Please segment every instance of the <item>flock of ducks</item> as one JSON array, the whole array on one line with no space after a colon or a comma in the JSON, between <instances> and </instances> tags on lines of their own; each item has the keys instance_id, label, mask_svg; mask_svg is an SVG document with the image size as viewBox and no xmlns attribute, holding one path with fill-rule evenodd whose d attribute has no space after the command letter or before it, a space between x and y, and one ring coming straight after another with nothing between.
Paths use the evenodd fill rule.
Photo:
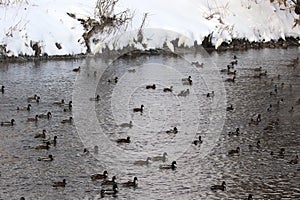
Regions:
<instances>
[{"instance_id":1,"label":"flock of ducks","mask_svg":"<svg viewBox=\"0 0 300 200\"><path fill-rule=\"evenodd\" d=\"M225 79L225 83L226 82L236 83L236 78L237 70L235 70L235 65L237 65L238 61L236 56L233 57L234 60L228 65L226 69L220 69L221 73L226 73L232 77ZM275 119L277 120L273 120L268 123L268 125L262 130L267 131L271 131L277 128L279 125L280 118ZM263 71L262 67L252 69L258 74L253 75L253 78L257 78L261 79L267 76L267 70ZM248 126L256 126L262 123L262 117L260 113L255 117L250 119ZM270 152L270 155L276 158L285 158L285 148L280 148L278 153ZM277 110L284 100L282 98L279 100L277 100L277 103L273 105L271 103L267 109L267 112L272 112L276 106ZM219 185L215 185L211 187L211 190L217 190L226 191L226 182L224 181ZM237 147L228 151L228 156L239 156L241 151L240 147ZM294 155L286 162L293 165L298 164L299 160L299 155ZM240 128L236 128L236 130L228 132L228 136L239 136L241 133ZM276 84L272 86L274 91L270 92L270 97L277 97L278 91L278 87ZM299 62L299 57L292 60L290 64L286 66L296 68ZM288 110L289 114L294 112L294 106L300 105L300 99ZM261 141L257 140L255 147L259 150L261 147ZM234 110L232 103L226 110L230 112ZM207 94L207 97L211 97L215 96L213 91ZM248 200L253 199L253 195L249 193ZM253 144L249 144L249 149L253 148ZM282 82L281 87L283 88L284 84ZM280 80L280 75L278 75L278 80ZM273 83L274 79L271 79L272 84ZM290 89L292 86L290 84Z\"/></svg>"},{"instance_id":2,"label":"flock of ducks","mask_svg":"<svg viewBox=\"0 0 300 200\"><path fill-rule=\"evenodd\" d=\"M108 179L108 173L106 169L102 174L94 174L89 177L94 181L98 180L102 180L101 184L102 188L100 193L101 197L108 195L116 195L118 192L118 183L116 181L116 176L114 176L110 179ZM45 128L41 133L36 134L33 138L41 140L42 143L32 149L39 150L47 150L52 146L57 146L57 135L52 138L46 138L46 132ZM226 69L222 69L220 73L226 73L232 77L225 79L225 82L235 83L237 71L233 68L238 62L236 56L234 56L234 60L228 65ZM160 156L149 157L145 160L138 160L133 163L135 165L142 166L147 165L152 161L158 161L167 162L167 153L165 152ZM38 95L36 95L27 98L28 104L25 106L19 106L15 109L18 111L25 111L30 112L32 108L32 103L38 104L41 99ZM46 119L50 120L53 114L49 111L45 113L37 114L33 117L27 118L27 122L33 122L37 123L41 119ZM63 98L61 101L51 103L56 106L62 107L64 112L72 111L72 101L66 104ZM131 180L126 182L120 183L123 187L137 187L139 178L135 177ZM158 167L161 169L166 169L175 170L177 166L176 160L169 164L163 164ZM209 188L214 191L218 190L222 191L226 191L226 182L224 181L219 185L214 185ZM260 73L253 76L253 78L261 78L267 75L267 70L263 72L261 67L253 69L254 71ZM248 126L261 124L262 119L259 113L255 119L251 118ZM55 188L62 187L66 187L67 183L66 179L61 180L63 181L53 182L52 186ZM50 162L54 160L54 156L51 154L45 157L38 157L37 161ZM228 156L239 155L241 150L239 146L228 151ZM13 118L9 121L1 121L0 126L13 126L17 123ZM276 155L272 150L270 155L284 158L285 154L285 149L282 147ZM271 122L264 130L270 130L279 125L279 119ZM299 155L295 155L286 163L291 164L298 164L299 160ZM182 79L182 85L192 85L191 75L187 77ZM129 135L127 138L121 138L115 141L119 144L131 142ZM228 133L229 136L240 136L240 128L236 128L236 130ZM61 124L72 124L73 118L70 116L69 118L61 120ZM135 113L143 113L144 109L143 103L141 106L132 110ZM288 67L296 67L300 59L296 57ZM180 92L177 96L187 96L189 93L189 88ZM119 126L124 128L131 127L133 126L132 120L128 123L124 123ZM192 141L192 144L199 145L203 143L201 136L196 140ZM178 132L177 126L171 129L166 131L166 133L170 133L177 134ZM270 93L270 96L278 94L278 86L274 85L274 91ZM173 92L173 86L163 88L163 92ZM157 88L155 84L145 86L147 89L151 89L155 90ZM98 96L89 99L92 101L99 101L101 96L97 95ZM212 98L214 97L214 90L206 95L207 97ZM116 77L112 80L108 80L109 84L111 82L118 83L118 77ZM230 111L234 110L233 105L231 105L225 110ZM200 67L204 66L195 61L193 65ZM5 86L1 86L1 91L2 95L5 91ZM260 149L260 139L256 143L256 147ZM73 69L74 72L80 72L80 67ZM272 111L273 107L271 103L267 111ZM294 112L294 107L293 105L289 111L290 112ZM252 194L249 194L248 199L249 200L253 198ZM300 99L294 105L300 105ZM277 106L279 105L283 99L278 101ZM84 152L88 152L88 150L84 148ZM135 72L132 68L130 72ZM248 145L250 149L253 145ZM23 196L19 199L25 199ZM107 186L111 186L111 188L105 187Z\"/></svg>"}]
</instances>

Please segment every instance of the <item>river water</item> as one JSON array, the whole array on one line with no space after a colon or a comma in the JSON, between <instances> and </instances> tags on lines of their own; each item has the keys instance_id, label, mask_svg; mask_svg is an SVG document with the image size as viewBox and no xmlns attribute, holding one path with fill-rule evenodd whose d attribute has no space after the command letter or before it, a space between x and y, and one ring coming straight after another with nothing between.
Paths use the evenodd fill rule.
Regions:
<instances>
[{"instance_id":1,"label":"river water","mask_svg":"<svg viewBox=\"0 0 300 200\"><path fill-rule=\"evenodd\" d=\"M0 199L19 199L22 195L27 199L100 199L101 181L93 181L89 176L107 170L110 179L115 174L118 184L138 177L138 186L134 188L126 188L119 184L119 191L115 197L107 195L103 198L130 199L246 199L250 193L256 199L300 199L300 164L289 164L288 161L300 152L300 101L300 65L289 66L299 54L300 50L296 48L289 49L274 49L252 50L237 52L189 52L179 56L165 55L143 55L132 58L127 57L106 59L88 58L84 60L28 62L24 63L0 64L0 85L5 85L5 92L0 95L0 121L16 120L16 126L0 126L0 181ZM57 136L57 146L51 145L49 150L36 150L35 147L42 144L42 140L34 137L37 133L41 133L44 128L48 139ZM225 80L234 76L219 72L233 60L235 54L239 63L231 71L237 70L234 84ZM135 165L133 162L164 154L168 153L166 162L152 162L145 166ZM31 111L18 111L16 106L28 106L27 98L36 94L41 97L39 103L31 102ZM27 118L50 111L52 115L51 119L40 119L36 122L28 122ZM171 163L177 161L177 170L162 170L159 165ZM210 186L226 182L226 191L211 191ZM67 183L66 188L54 188L51 183L65 179ZM38 161L38 157L52 155L55 159L51 162ZM132 140L129 144L118 144L115 140L128 137ZM249 123L251 118L255 118L261 113L261 121L257 125ZM240 154L229 156L228 151L240 146ZM203 144L195 146L191 143L202 135ZM52 104L63 99L67 102L63 107ZM71 124L60 123L71 116L75 119ZM240 135L228 135L228 131L234 131L240 127ZM133 108L137 108L144 104L143 113L133 112ZM181 80L192 76L192 86ZM174 127L178 128L178 134L165 132ZM185 96L177 95L188 88L190 93ZM164 92L163 88L173 86L173 92ZM132 127L122 127L121 123L128 123L132 120ZM277 155L281 148L286 149L283 157ZM267 76L254 77L267 69ZM72 111L68 111L68 101L73 101ZM203 63L202 67L190 64L197 61ZM146 89L147 85L156 85L156 89ZM99 101L90 101L97 95L101 96ZM234 111L226 111L227 107L232 104ZM214 97L206 96L214 90ZM83 148L88 148L90 153L84 153ZM80 66L80 72L71 71ZM261 66L262 72L254 71ZM278 117L280 123L274 124ZM255 145L259 139L260 145ZM98 146L98 152L93 149Z\"/></svg>"}]
</instances>

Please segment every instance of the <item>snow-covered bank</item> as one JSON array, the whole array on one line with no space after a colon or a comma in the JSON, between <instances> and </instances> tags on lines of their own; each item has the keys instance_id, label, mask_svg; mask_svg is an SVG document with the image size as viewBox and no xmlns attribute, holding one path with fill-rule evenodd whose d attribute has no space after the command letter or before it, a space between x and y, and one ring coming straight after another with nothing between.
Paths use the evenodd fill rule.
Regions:
<instances>
[{"instance_id":1,"label":"snow-covered bank","mask_svg":"<svg viewBox=\"0 0 300 200\"><path fill-rule=\"evenodd\" d=\"M145 23L144 28L151 28L148 30L162 30L152 32L143 38L142 43L146 43L148 48L159 47L163 45L162 41L173 40L179 35L183 35L190 39L183 41L192 46L196 39L199 45L205 37L211 34L211 42L218 47L223 41L229 42L233 39L247 39L250 41L266 41L284 39L291 36L296 38L300 36L300 29L299 25L294 28L294 20L299 18L294 12L293 4L290 0L286 6L275 1L271 4L269 0L216 0L212 1L202 0L191 0L187 1L177 0L154 0L150 1L130 0L120 0L115 11L117 13L128 8L134 13L134 17L127 31L138 30L143 20L144 13L148 13ZM13 4L8 6L0 5L0 54L9 56L28 55L35 55L35 44L38 44L40 48L40 55L44 54L51 55L73 55L86 53L87 48L83 38L84 29L81 23L68 15L67 12L75 14L76 16L84 19L91 18L95 18L94 11L96 0L87 0L83 1L75 0L32 0L27 3ZM109 47L114 48L120 48L129 44L135 45L138 47L143 48L142 44L137 44L132 37L137 37L133 34L121 34L122 36L126 35L125 40L123 38L120 43L111 41L112 35L104 37L104 40L91 46L91 51L95 52L106 46L106 42L110 43Z\"/></svg>"}]
</instances>

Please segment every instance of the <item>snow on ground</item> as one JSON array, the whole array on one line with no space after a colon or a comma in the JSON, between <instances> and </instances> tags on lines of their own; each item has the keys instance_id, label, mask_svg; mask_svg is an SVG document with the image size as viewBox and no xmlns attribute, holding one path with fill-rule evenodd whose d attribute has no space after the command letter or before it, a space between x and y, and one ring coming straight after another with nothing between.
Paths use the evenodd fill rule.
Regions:
<instances>
[{"instance_id":1,"label":"snow on ground","mask_svg":"<svg viewBox=\"0 0 300 200\"><path fill-rule=\"evenodd\" d=\"M187 1L179 0L153 0L149 1L133 0L120 0L116 8L116 12L129 8L134 14L133 22L129 25L127 34L121 33L122 37L117 44L113 45L110 42L110 48L120 48L128 44L134 44L141 48L141 44L135 44L132 37L136 37L136 32L132 32L140 27L144 13L148 13L144 28L147 28L143 42L148 44L147 47L161 47L163 42L172 40L181 35L180 39L188 45L193 45L192 41L197 40L199 44L208 34L213 33L213 44L219 45L223 41L231 41L232 38L246 38L252 41L269 41L272 39L286 38L287 36L300 37L300 26L293 28L294 23L294 19L298 17L293 10L280 5L275 0L273 4L268 0L215 0L211 1L203 0L191 0ZM49 55L73 55L87 52L82 35L84 31L82 25L76 20L65 14L68 12L73 13L82 18L94 17L94 8L97 0L32 0L25 3L17 3L6 6L0 3L0 45L5 46L7 55L16 56L21 54L34 55L34 52L31 47L33 43L38 42L42 45L42 53L46 53ZM105 36L106 40L99 44L92 46L92 51L95 52L104 47L105 42L112 41L110 38ZM62 48L58 49L55 43L60 44Z\"/></svg>"}]
</instances>

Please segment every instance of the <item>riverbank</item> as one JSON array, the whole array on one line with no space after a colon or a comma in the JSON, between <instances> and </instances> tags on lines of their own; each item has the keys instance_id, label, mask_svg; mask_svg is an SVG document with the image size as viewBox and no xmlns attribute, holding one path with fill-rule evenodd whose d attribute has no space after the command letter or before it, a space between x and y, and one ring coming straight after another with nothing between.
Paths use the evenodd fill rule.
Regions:
<instances>
[{"instance_id":1,"label":"riverbank","mask_svg":"<svg viewBox=\"0 0 300 200\"><path fill-rule=\"evenodd\" d=\"M285 49L299 47L300 45L300 38L287 37L285 40L281 39L277 41L261 42L251 42L245 39L233 39L231 43L224 42L217 48L208 40L205 39L201 45L195 43L193 47L184 47L178 45L178 39L171 41L174 47L174 53L192 52L200 49L204 49L209 52L213 52L232 51L245 51L251 49L258 49L271 48L269 49L278 48ZM121 50L116 51L107 49L100 53L94 55L90 54L66 55L59 55L27 56L21 56L23 55L15 56L0 56L0 63L28 62L47 61L57 60L55 61L64 60L77 60L84 59L87 57L97 57L122 56L131 52L136 56L144 54L153 55L166 54L166 52L172 52L165 43L161 48L143 50L132 47L126 47Z\"/></svg>"},{"instance_id":2,"label":"riverbank","mask_svg":"<svg viewBox=\"0 0 300 200\"><path fill-rule=\"evenodd\" d=\"M246 0L247 1L233 0L228 2L220 1L193 0L186 2L176 0L171 4L157 0L141 4L136 0L119 0L111 13L103 17L108 20L114 20L114 14L128 11L130 17L130 24L124 28L112 30L108 28L99 32L91 30L102 25L101 16L96 14L97 0L82 1L76 0L46 1L34 0L5 5L0 3L0 24L3 28L0 32L0 57L2 61L20 61L52 59L72 59L83 56L87 56L87 52L91 52L91 55L96 54L106 48L117 52L128 46L138 49L149 49L164 48L163 43L172 44L176 49L176 41L181 46L195 48L203 47L209 51L242 50L253 48L285 48L295 45L299 45L300 27L295 22L299 17L295 12L295 6L291 1L284 4L278 2Z\"/></svg>"}]
</instances>

